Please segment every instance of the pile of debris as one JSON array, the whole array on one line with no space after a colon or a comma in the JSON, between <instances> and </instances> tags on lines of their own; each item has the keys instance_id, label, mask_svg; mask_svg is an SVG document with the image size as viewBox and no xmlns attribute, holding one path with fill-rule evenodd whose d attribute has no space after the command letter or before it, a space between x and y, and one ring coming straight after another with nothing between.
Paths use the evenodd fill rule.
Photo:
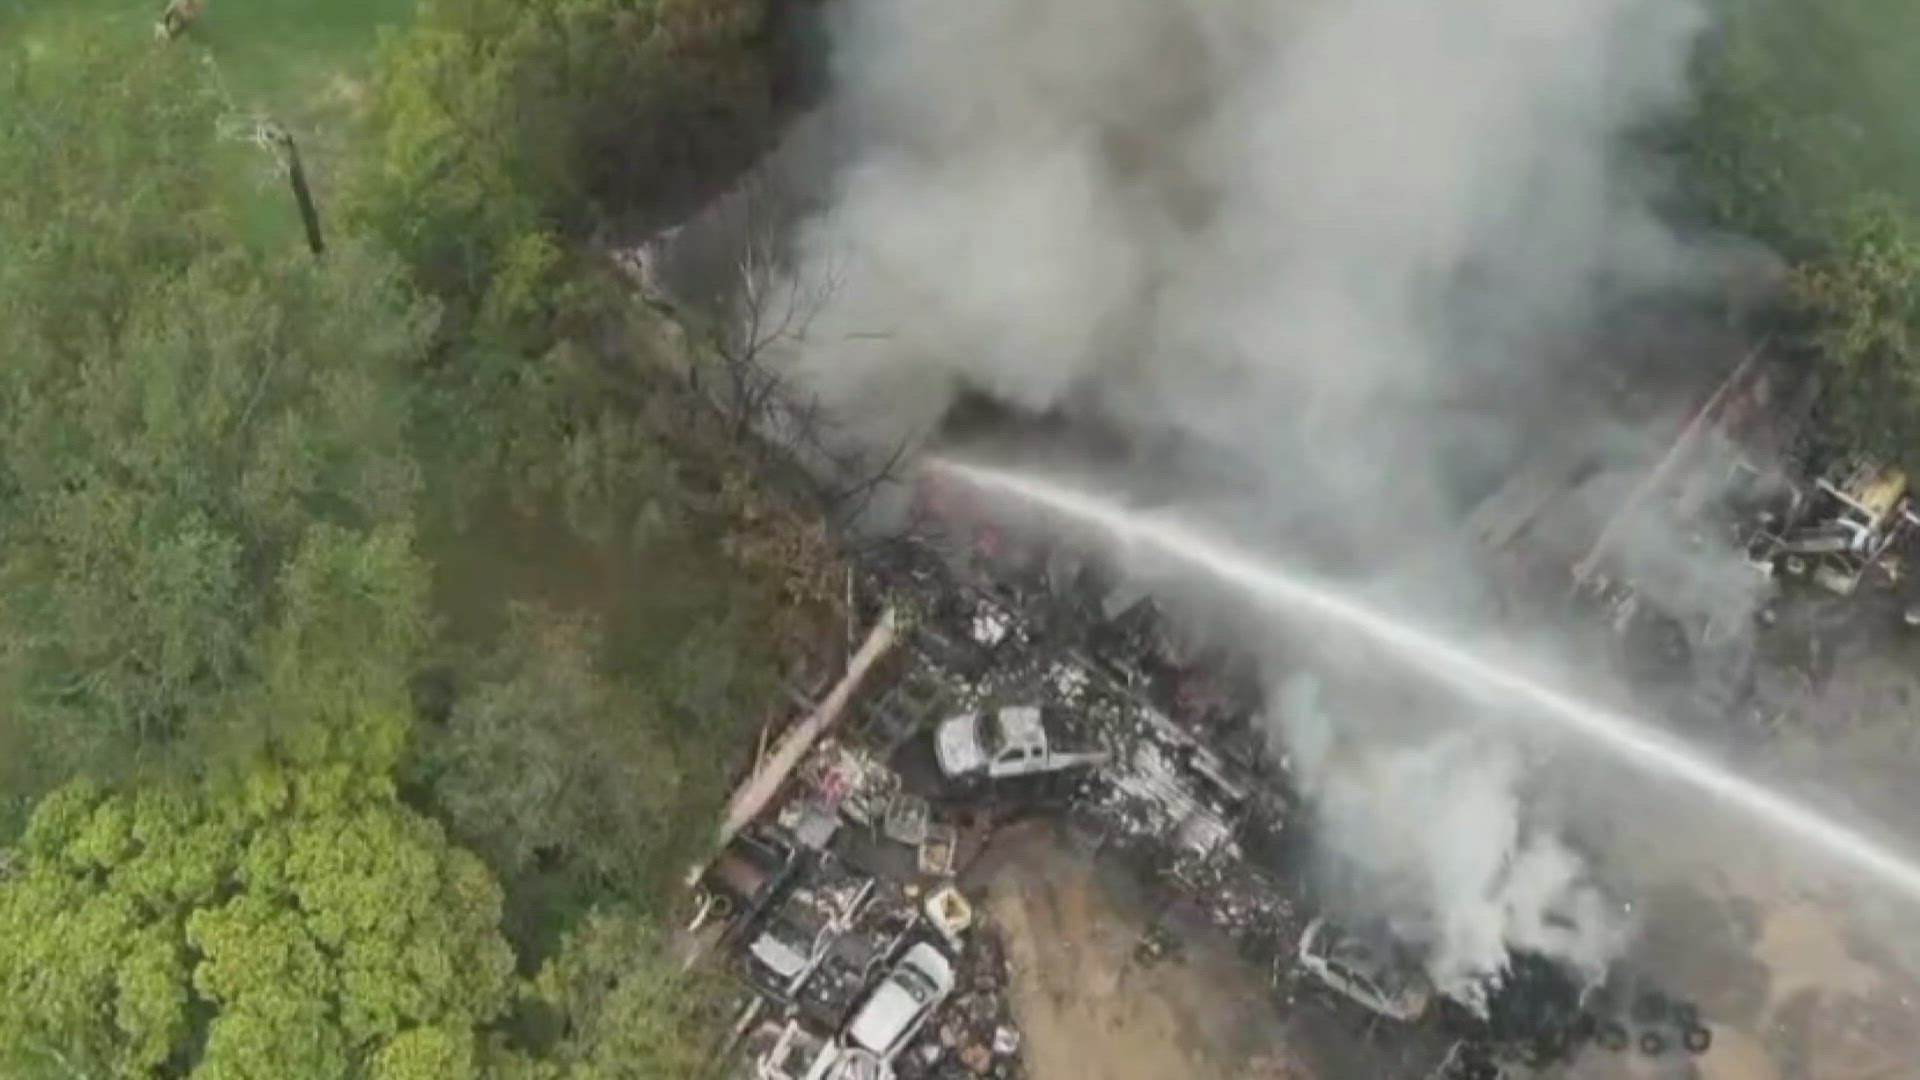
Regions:
<instances>
[{"instance_id":1,"label":"pile of debris","mask_svg":"<svg viewBox=\"0 0 1920 1080\"><path fill-rule=\"evenodd\" d=\"M1002 941L990 926L980 925L968 939L959 959L963 980L936 1024L935 1034L895 1066L901 1080L1020 1080L1026 1075L1019 1054L1021 1038L1008 997L1009 973Z\"/></svg>"},{"instance_id":2,"label":"pile of debris","mask_svg":"<svg viewBox=\"0 0 1920 1080\"><path fill-rule=\"evenodd\" d=\"M838 846L806 857L786 888L755 907L743 908L728 933L735 969L754 995L735 1027L741 1039L736 1058L740 1080L938 1080L950 1076L1019 1077L1017 1033L1005 995L1006 975L1003 955L989 928L976 925L971 904L949 883L926 894L922 881L867 875Z\"/></svg>"},{"instance_id":3,"label":"pile of debris","mask_svg":"<svg viewBox=\"0 0 1920 1080\"><path fill-rule=\"evenodd\" d=\"M1903 574L1898 549L1920 520L1911 507L1905 474L1851 459L1815 481L1810 492L1792 487L1780 507L1761 513L1746 546L1751 558L1792 580L1803 580L1838 596L1852 596L1866 580L1897 585Z\"/></svg>"},{"instance_id":4,"label":"pile of debris","mask_svg":"<svg viewBox=\"0 0 1920 1080\"><path fill-rule=\"evenodd\" d=\"M1256 697L1223 678L1208 679L1193 637L1146 598L1102 587L1086 564L1048 552L1012 568L981 562L971 544L957 556L905 538L885 545L864 566L853 609L860 614L895 605L913 613L900 653L888 662L882 683L850 710L850 726L817 742L796 768L783 798L708 873L706 883L733 919L726 940L758 1000L743 1024L743 1076L758 1080L958 1080L1020 1077L1019 1036L1008 998L1006 961L995 930L976 915L957 883L998 823L1036 807L1064 818L1085 847L1115 855L1141 870L1164 900L1274 971L1293 970L1309 937L1300 886L1277 854L1294 816L1294 795L1262 760ZM1584 1038L1612 1038L1615 1030L1557 974L1520 959L1488 1017L1465 1031L1453 1060L1471 1073L1482 1060L1537 1064L1560 1058ZM1855 484L1842 510L1880 509L1856 555L1875 560L1891 546L1905 502L1863 497ZM1780 532L1780 559L1815 518L1810 510ZM1152 957L1176 946L1150 933L1140 946ZM1375 1012L1366 991L1334 988ZM1696 1036L1682 1009L1677 1039Z\"/></svg>"},{"instance_id":5,"label":"pile of debris","mask_svg":"<svg viewBox=\"0 0 1920 1080\"><path fill-rule=\"evenodd\" d=\"M1217 725L1222 696L1169 694L1163 674L1183 670L1149 655L1179 637L1156 630L1150 605L1124 604L1125 627L1106 626L1108 640L1129 643L1105 663L1086 652L1109 616L1103 606L1060 602L1042 576L963 581L940 554L908 542L897 545L858 594L869 609L901 604L917 614L884 683L852 709L851 727L819 737L794 768L782 794L705 872L703 914L730 917L722 943L756 1001L740 1023L742 1075L757 1080L883 1080L1008 1080L1022 1075L1003 946L954 883L1000 822L1037 808L1068 812L1096 843L1151 865L1161 885L1201 914L1204 921L1269 959L1288 951L1297 931L1295 907L1279 879L1249 859L1242 837L1278 835L1285 826L1287 800L1210 746L1202 725L1168 714L1161 702L1186 700ZM903 1000L916 1000L921 1014L875 1020ZM895 1018L904 1028L868 1046ZM917 955L921 973L902 970Z\"/></svg>"},{"instance_id":6,"label":"pile of debris","mask_svg":"<svg viewBox=\"0 0 1920 1080\"><path fill-rule=\"evenodd\" d=\"M1589 1044L1611 1053L1630 1053L1645 1058L1706 1053L1714 1038L1692 1003L1673 998L1644 979L1617 967L1598 985L1586 985L1562 966L1535 953L1516 953L1502 983L1489 1000L1486 1016L1475 1016L1457 1008L1443 1011L1443 1023L1458 1037L1453 1049L1434 1075L1434 1080L1498 1080L1502 1077L1533 1075L1565 1064Z\"/></svg>"},{"instance_id":7,"label":"pile of debris","mask_svg":"<svg viewBox=\"0 0 1920 1080\"><path fill-rule=\"evenodd\" d=\"M745 1080L914 1080L952 1075L1018 1077L1017 1036L1006 1000L1004 960L989 928L977 926L970 901L953 885L953 876L980 845L971 817L917 793L874 743L855 735L818 738L792 771L787 786L762 817L741 831L699 878L701 919L729 918L719 942L753 998L737 1024L739 1075Z\"/></svg>"},{"instance_id":8,"label":"pile of debris","mask_svg":"<svg viewBox=\"0 0 1920 1080\"><path fill-rule=\"evenodd\" d=\"M1290 816L1291 794L1269 777L1256 777L1246 762L1228 758L1213 746L1219 727L1253 732L1255 702L1224 693L1184 694L1192 643L1145 597L1116 588L1122 602L1104 603L1084 566L1064 572L1062 558L1045 559L1049 574L1002 576L1000 593L968 589L920 559L917 584L972 601L946 608L949 624L928 616L916 628L916 640L969 641L993 654L991 665L961 664L957 671L991 670L993 686L962 677L950 700L967 707L1011 695L1046 714L1049 739L1102 751L1067 807L1078 832L1095 846L1124 850L1201 909L1213 925L1236 939L1290 940L1300 929L1294 902L1272 869L1249 857L1243 836L1281 834ZM1044 632L1027 613L1036 609L1050 613L1052 628ZM1168 714L1162 701L1186 707L1178 717ZM1080 598L1059 596L1058 589L1082 590ZM994 630L987 641L973 632L986 625ZM1079 622L1066 619L1061 611L1080 612ZM1094 588L1093 602L1079 602Z\"/></svg>"}]
</instances>

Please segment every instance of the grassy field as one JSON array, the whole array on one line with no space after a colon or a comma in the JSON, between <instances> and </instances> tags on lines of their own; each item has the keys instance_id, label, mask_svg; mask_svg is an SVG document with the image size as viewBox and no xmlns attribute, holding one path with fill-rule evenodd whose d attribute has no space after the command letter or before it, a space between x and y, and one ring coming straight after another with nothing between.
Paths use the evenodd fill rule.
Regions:
<instances>
[{"instance_id":1,"label":"grassy field","mask_svg":"<svg viewBox=\"0 0 1920 1080\"><path fill-rule=\"evenodd\" d=\"M188 50L204 59L211 77L228 101L233 131L238 139L259 119L272 118L294 133L326 219L341 149L346 145L360 84L374 60L382 31L401 28L411 15L415 0L206 0L202 17L182 39L153 47ZM0 40L15 38L33 50L37 35L58 20L77 21L90 33L153 37L166 0L46 0L17 7L0 2ZM257 195L242 211L250 233L272 244L298 243L299 228L285 184L274 158L262 153L237 155L248 172L243 184Z\"/></svg>"},{"instance_id":2,"label":"grassy field","mask_svg":"<svg viewBox=\"0 0 1920 1080\"><path fill-rule=\"evenodd\" d=\"M415 0L206 0L204 15L181 44L204 51L215 62L240 107L299 113L340 94L367 67L380 29L399 26L409 17ZM104 27L150 34L162 11L165 0L47 0L43 5L24 5L12 15L30 33L33 19L60 15L101 21Z\"/></svg>"},{"instance_id":3,"label":"grassy field","mask_svg":"<svg viewBox=\"0 0 1920 1080\"><path fill-rule=\"evenodd\" d=\"M192 50L204 56L239 117L273 116L307 140L330 145L338 141L331 129L346 121L360 81L371 65L381 30L400 28L411 15L415 0L205 0L204 14L186 36L166 47ZM37 20L63 17L98 24L102 33L153 34L165 0L49 0L41 6L27 5L0 14L0 33L23 33L30 41Z\"/></svg>"}]
</instances>

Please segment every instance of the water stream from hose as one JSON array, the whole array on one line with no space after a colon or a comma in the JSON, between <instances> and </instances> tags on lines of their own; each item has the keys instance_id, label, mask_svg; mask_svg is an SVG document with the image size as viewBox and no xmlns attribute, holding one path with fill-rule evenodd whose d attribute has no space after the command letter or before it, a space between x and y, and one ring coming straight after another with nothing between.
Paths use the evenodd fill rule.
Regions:
<instances>
[{"instance_id":1,"label":"water stream from hose","mask_svg":"<svg viewBox=\"0 0 1920 1080\"><path fill-rule=\"evenodd\" d=\"M1231 588L1252 603L1272 613L1319 620L1359 633L1424 673L1469 695L1496 695L1520 706L1646 773L1679 782L1920 902L1920 863L1802 803L1743 776L1644 721L1583 700L1527 674L1483 658L1439 634L1393 616L1334 589L1307 580L1265 557L1166 517L1131 509L1119 502L1051 478L983 464L936 458L926 466L934 473L1096 531L1118 550L1151 554Z\"/></svg>"}]
</instances>

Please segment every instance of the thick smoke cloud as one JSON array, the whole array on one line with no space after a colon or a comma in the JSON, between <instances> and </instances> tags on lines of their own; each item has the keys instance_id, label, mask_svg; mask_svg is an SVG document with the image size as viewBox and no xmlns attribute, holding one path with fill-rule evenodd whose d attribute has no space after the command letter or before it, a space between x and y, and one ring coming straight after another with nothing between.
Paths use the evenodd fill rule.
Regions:
<instances>
[{"instance_id":1,"label":"thick smoke cloud","mask_svg":"<svg viewBox=\"0 0 1920 1080\"><path fill-rule=\"evenodd\" d=\"M836 15L837 88L829 123L847 145L825 210L794 237L799 287L834 286L790 358L796 379L857 436L882 447L928 440L963 389L1032 411L1060 410L1146 437L1169 437L1240 465L1233 483L1194 495L1241 530L1292 538L1303 524L1352 571L1455 608L1483 599L1457 528L1469 493L1540 442L1603 427L1563 386L1602 317L1623 298L1701 284L1719 267L1722 250L1678 240L1650 210L1660 171L1628 150L1633 134L1683 105L1686 58L1702 12L1684 0L845 0ZM1328 732L1318 711L1277 708L1278 733L1333 845L1375 878L1396 922L1424 939L1441 986L1472 1000L1510 947L1540 948L1591 971L1618 942L1620 922L1582 882L1580 859L1529 823L1519 792L1520 753L1454 716L1417 739ZM1652 540L1635 548L1656 563L1669 552Z\"/></svg>"},{"instance_id":2,"label":"thick smoke cloud","mask_svg":"<svg viewBox=\"0 0 1920 1080\"><path fill-rule=\"evenodd\" d=\"M803 245L838 281L834 303L809 330L809 384L857 420L907 433L931 428L956 386L969 385L1036 409L1075 400L1150 422L1247 435L1270 426L1281 403L1289 423L1327 436L1416 404L1423 413L1490 378L1508 384L1593 306L1598 285L1683 273L1687 255L1645 211L1645 188L1611 165L1622 132L1679 99L1695 11L1678 0L1308 0L992 0L959 6L921 0L846 0L838 117L858 156L838 177L833 204ZM1333 437L1326 465L1369 440Z\"/></svg>"},{"instance_id":3,"label":"thick smoke cloud","mask_svg":"<svg viewBox=\"0 0 1920 1080\"><path fill-rule=\"evenodd\" d=\"M1504 975L1512 949L1556 957L1588 982L1600 979L1627 941L1631 925L1627 912L1594 883L1583 859L1525 808L1527 765L1520 747L1472 726L1386 725L1361 714L1334 715L1312 675L1298 674L1284 681L1273 703L1283 726L1277 732L1297 785L1315 810L1331 867L1325 889L1342 906L1375 912L1388 921L1396 939L1425 945L1427 970L1437 986L1471 1007L1480 1008Z\"/></svg>"}]
</instances>

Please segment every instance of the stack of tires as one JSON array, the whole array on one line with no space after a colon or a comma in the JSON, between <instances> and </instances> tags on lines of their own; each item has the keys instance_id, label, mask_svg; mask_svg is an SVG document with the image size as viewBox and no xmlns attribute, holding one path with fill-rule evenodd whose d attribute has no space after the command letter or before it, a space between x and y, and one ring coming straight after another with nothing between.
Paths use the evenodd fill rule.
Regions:
<instances>
[{"instance_id":1,"label":"stack of tires","mask_svg":"<svg viewBox=\"0 0 1920 1080\"><path fill-rule=\"evenodd\" d=\"M1698 1055L1705 1052L1712 1044L1712 1031L1701 1021L1697 1008L1688 1002L1674 1000L1656 990L1646 990L1634 995L1624 1008L1603 1008L1584 1017L1582 1034L1589 1035L1597 1046L1608 1051L1623 1052L1633 1049L1646 1056L1656 1056L1676 1052Z\"/></svg>"}]
</instances>

